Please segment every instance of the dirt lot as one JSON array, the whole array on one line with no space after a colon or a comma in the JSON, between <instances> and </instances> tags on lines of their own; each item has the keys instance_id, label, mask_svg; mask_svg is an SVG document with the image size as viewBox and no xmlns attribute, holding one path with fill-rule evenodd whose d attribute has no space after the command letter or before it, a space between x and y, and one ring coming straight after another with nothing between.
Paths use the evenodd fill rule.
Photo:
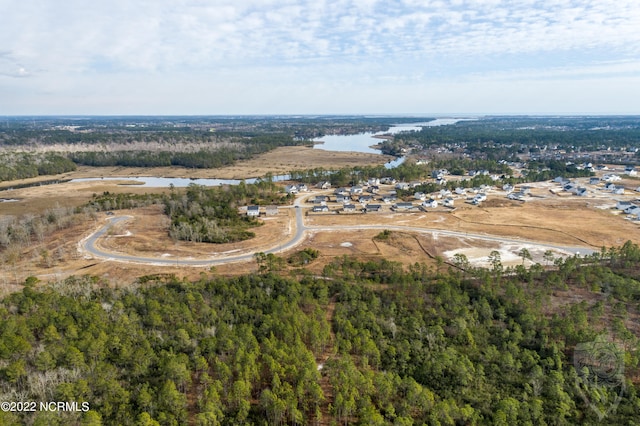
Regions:
<instances>
[{"instance_id":1,"label":"dirt lot","mask_svg":"<svg viewBox=\"0 0 640 426\"><path fill-rule=\"evenodd\" d=\"M589 245L596 249L602 246L619 245L630 239L636 242L640 241L640 227L636 224L614 215L610 209L599 209L589 205L590 201L576 198L560 199L549 199L524 203L499 199L476 206L461 203L452 213L404 213L353 215L319 215L309 216L308 224L320 226L342 224L347 225L370 224L376 223L394 225L418 226L481 234L520 238L528 240L571 246Z\"/></svg>"}]
</instances>

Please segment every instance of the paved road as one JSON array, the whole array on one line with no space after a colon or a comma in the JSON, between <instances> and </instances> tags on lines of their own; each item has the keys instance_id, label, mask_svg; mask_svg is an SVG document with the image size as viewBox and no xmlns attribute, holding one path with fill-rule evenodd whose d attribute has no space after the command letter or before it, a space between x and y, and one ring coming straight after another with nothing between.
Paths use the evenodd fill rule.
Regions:
<instances>
[{"instance_id":1,"label":"paved road","mask_svg":"<svg viewBox=\"0 0 640 426\"><path fill-rule=\"evenodd\" d=\"M297 198L294 204L295 216L295 229L292 237L288 240L264 251L264 253L275 253L291 249L302 242L307 231L325 232L366 229L384 229L422 233L463 238L478 239L506 244L524 244L539 247L543 249L555 249L574 254L587 255L593 253L593 249L586 247L571 247L555 245L532 241L479 234L475 234L448 230L394 225L359 225L345 226L341 225L329 226L309 226L304 223L302 210L301 199ZM235 262L248 261L254 259L254 253L226 256L221 256L201 259L183 258L144 257L118 253L108 252L96 246L97 241L108 232L109 228L114 225L132 218L131 216L119 216L111 218L107 224L80 242L81 249L94 257L109 260L125 262L171 266L212 266Z\"/></svg>"}]
</instances>

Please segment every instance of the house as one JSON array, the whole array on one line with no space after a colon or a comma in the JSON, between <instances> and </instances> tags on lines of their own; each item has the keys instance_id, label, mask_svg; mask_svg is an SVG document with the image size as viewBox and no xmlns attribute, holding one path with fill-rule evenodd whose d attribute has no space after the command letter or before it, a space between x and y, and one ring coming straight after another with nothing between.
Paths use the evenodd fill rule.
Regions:
<instances>
[{"instance_id":1,"label":"house","mask_svg":"<svg viewBox=\"0 0 640 426\"><path fill-rule=\"evenodd\" d=\"M446 207L453 207L454 205L454 199L452 198L445 198L443 202L443 205Z\"/></svg>"},{"instance_id":2,"label":"house","mask_svg":"<svg viewBox=\"0 0 640 426\"><path fill-rule=\"evenodd\" d=\"M619 210L623 210L623 211L629 208L634 205L629 201L618 201L616 205L616 209Z\"/></svg>"},{"instance_id":3,"label":"house","mask_svg":"<svg viewBox=\"0 0 640 426\"><path fill-rule=\"evenodd\" d=\"M562 185L565 185L569 183L570 182L569 179L566 178L561 176L557 176L553 181L553 182L558 183Z\"/></svg>"},{"instance_id":4,"label":"house","mask_svg":"<svg viewBox=\"0 0 640 426\"><path fill-rule=\"evenodd\" d=\"M312 212L317 213L325 212L329 212L329 208L325 205L323 206L315 206L312 208Z\"/></svg>"},{"instance_id":5,"label":"house","mask_svg":"<svg viewBox=\"0 0 640 426\"><path fill-rule=\"evenodd\" d=\"M435 179L442 178L450 173L449 172L447 169L440 169L436 170L433 170L431 174L431 178L437 178Z\"/></svg>"},{"instance_id":6,"label":"house","mask_svg":"<svg viewBox=\"0 0 640 426\"><path fill-rule=\"evenodd\" d=\"M630 208L625 210L625 213L630 215L639 216L640 216L640 207L635 205Z\"/></svg>"},{"instance_id":7,"label":"house","mask_svg":"<svg viewBox=\"0 0 640 426\"><path fill-rule=\"evenodd\" d=\"M442 198L449 197L453 194L452 193L450 190L446 189L441 189L439 195Z\"/></svg>"},{"instance_id":8,"label":"house","mask_svg":"<svg viewBox=\"0 0 640 426\"><path fill-rule=\"evenodd\" d=\"M251 206L248 206L247 209L247 216L254 217L260 216L259 215L260 213L259 206L255 205Z\"/></svg>"},{"instance_id":9,"label":"house","mask_svg":"<svg viewBox=\"0 0 640 426\"><path fill-rule=\"evenodd\" d=\"M369 213L370 212L378 212L382 211L382 206L379 204L368 204L365 208L365 212Z\"/></svg>"},{"instance_id":10,"label":"house","mask_svg":"<svg viewBox=\"0 0 640 426\"><path fill-rule=\"evenodd\" d=\"M356 211L356 206L352 204L345 204L343 207L343 211L346 213L352 213Z\"/></svg>"},{"instance_id":11,"label":"house","mask_svg":"<svg viewBox=\"0 0 640 426\"><path fill-rule=\"evenodd\" d=\"M610 182L620 181L621 179L622 178L618 175L614 174L604 174L602 178L603 181Z\"/></svg>"},{"instance_id":12,"label":"house","mask_svg":"<svg viewBox=\"0 0 640 426\"><path fill-rule=\"evenodd\" d=\"M316 195L313 201L314 204L323 204L329 201L329 197L328 196L320 195Z\"/></svg>"},{"instance_id":13,"label":"house","mask_svg":"<svg viewBox=\"0 0 640 426\"><path fill-rule=\"evenodd\" d=\"M369 178L367 182L367 183L369 186L374 185L379 185L381 182L382 181L378 178Z\"/></svg>"},{"instance_id":14,"label":"house","mask_svg":"<svg viewBox=\"0 0 640 426\"><path fill-rule=\"evenodd\" d=\"M396 183L395 188L401 190L406 190L410 189L410 187L409 183L403 182L398 182L400 183Z\"/></svg>"},{"instance_id":15,"label":"house","mask_svg":"<svg viewBox=\"0 0 640 426\"><path fill-rule=\"evenodd\" d=\"M640 208L640 207L634 204L630 203L629 204L626 208L623 209L625 214L630 214L632 210L634 210Z\"/></svg>"},{"instance_id":16,"label":"house","mask_svg":"<svg viewBox=\"0 0 640 426\"><path fill-rule=\"evenodd\" d=\"M512 200L523 201L526 195L523 193L519 191L520 192L512 192L508 194L507 198L511 199Z\"/></svg>"},{"instance_id":17,"label":"house","mask_svg":"<svg viewBox=\"0 0 640 426\"><path fill-rule=\"evenodd\" d=\"M625 190L625 188L621 186L617 186L613 191L613 194L618 195L623 195Z\"/></svg>"},{"instance_id":18,"label":"house","mask_svg":"<svg viewBox=\"0 0 640 426\"><path fill-rule=\"evenodd\" d=\"M396 201L397 197L394 195L386 195L382 197L382 201L386 203L390 203Z\"/></svg>"},{"instance_id":19,"label":"house","mask_svg":"<svg viewBox=\"0 0 640 426\"><path fill-rule=\"evenodd\" d=\"M514 190L514 186L510 184L507 184L503 185L502 189L508 193L510 193Z\"/></svg>"},{"instance_id":20,"label":"house","mask_svg":"<svg viewBox=\"0 0 640 426\"><path fill-rule=\"evenodd\" d=\"M338 194L340 195L336 195L336 202L339 203L348 203L352 200L351 199L350 195L344 194Z\"/></svg>"},{"instance_id":21,"label":"house","mask_svg":"<svg viewBox=\"0 0 640 426\"><path fill-rule=\"evenodd\" d=\"M384 177L380 179L380 183L383 184L394 184L398 181L394 178L390 177Z\"/></svg>"},{"instance_id":22,"label":"house","mask_svg":"<svg viewBox=\"0 0 640 426\"><path fill-rule=\"evenodd\" d=\"M425 200L426 198L426 194L422 192L415 192L414 195L414 199L419 200Z\"/></svg>"},{"instance_id":23,"label":"house","mask_svg":"<svg viewBox=\"0 0 640 426\"><path fill-rule=\"evenodd\" d=\"M422 204L423 207L434 208L436 208L438 205L437 201L433 199L428 199L430 200L425 200Z\"/></svg>"},{"instance_id":24,"label":"house","mask_svg":"<svg viewBox=\"0 0 640 426\"><path fill-rule=\"evenodd\" d=\"M350 191L345 188L339 188L334 191L335 196L336 195L348 195Z\"/></svg>"},{"instance_id":25,"label":"house","mask_svg":"<svg viewBox=\"0 0 640 426\"><path fill-rule=\"evenodd\" d=\"M355 195L356 194L362 194L363 192L363 187L358 185L359 186L355 186L351 188L350 189L350 193Z\"/></svg>"},{"instance_id":26,"label":"house","mask_svg":"<svg viewBox=\"0 0 640 426\"><path fill-rule=\"evenodd\" d=\"M296 194L300 191L299 190L298 186L294 184L290 184L285 186L285 192L288 194Z\"/></svg>"},{"instance_id":27,"label":"house","mask_svg":"<svg viewBox=\"0 0 640 426\"><path fill-rule=\"evenodd\" d=\"M401 202L394 204L392 207L392 209L397 210L409 210L414 208L414 206L412 203L408 202Z\"/></svg>"},{"instance_id":28,"label":"house","mask_svg":"<svg viewBox=\"0 0 640 426\"><path fill-rule=\"evenodd\" d=\"M454 192L459 195L463 195L466 194L466 188L460 187L456 187L458 188L455 188Z\"/></svg>"},{"instance_id":29,"label":"house","mask_svg":"<svg viewBox=\"0 0 640 426\"><path fill-rule=\"evenodd\" d=\"M265 209L265 214L268 216L273 216L278 214L278 206L274 205L267 205Z\"/></svg>"},{"instance_id":30,"label":"house","mask_svg":"<svg viewBox=\"0 0 640 426\"><path fill-rule=\"evenodd\" d=\"M600 179L597 177L591 177L589 181L589 184L594 185L596 185L600 183Z\"/></svg>"},{"instance_id":31,"label":"house","mask_svg":"<svg viewBox=\"0 0 640 426\"><path fill-rule=\"evenodd\" d=\"M475 205L477 205L484 201L486 201L487 197L486 194L482 193L477 193L479 194L475 195L471 202Z\"/></svg>"},{"instance_id":32,"label":"house","mask_svg":"<svg viewBox=\"0 0 640 426\"><path fill-rule=\"evenodd\" d=\"M415 188L423 184L419 181L413 181L409 183L409 185L411 188Z\"/></svg>"},{"instance_id":33,"label":"house","mask_svg":"<svg viewBox=\"0 0 640 426\"><path fill-rule=\"evenodd\" d=\"M437 180L436 178L436 183L440 185L445 185L447 184L447 180L444 178L438 178Z\"/></svg>"},{"instance_id":34,"label":"house","mask_svg":"<svg viewBox=\"0 0 640 426\"><path fill-rule=\"evenodd\" d=\"M587 196L588 194L588 192L586 188L584 187L578 187L575 191L575 195L580 196Z\"/></svg>"},{"instance_id":35,"label":"house","mask_svg":"<svg viewBox=\"0 0 640 426\"><path fill-rule=\"evenodd\" d=\"M358 199L358 201L362 204L366 204L372 201L373 201L373 197L369 195L361 195Z\"/></svg>"},{"instance_id":36,"label":"house","mask_svg":"<svg viewBox=\"0 0 640 426\"><path fill-rule=\"evenodd\" d=\"M608 182L610 183L605 184L604 188L605 190L609 190L611 191L615 190L616 186L614 183Z\"/></svg>"},{"instance_id":37,"label":"house","mask_svg":"<svg viewBox=\"0 0 640 426\"><path fill-rule=\"evenodd\" d=\"M372 185L367 188L367 192L374 194L375 194L379 193L380 187L376 185Z\"/></svg>"},{"instance_id":38,"label":"house","mask_svg":"<svg viewBox=\"0 0 640 426\"><path fill-rule=\"evenodd\" d=\"M524 193L525 194L530 194L532 187L530 186L520 186L520 191Z\"/></svg>"},{"instance_id":39,"label":"house","mask_svg":"<svg viewBox=\"0 0 640 426\"><path fill-rule=\"evenodd\" d=\"M316 188L323 189L330 189L331 187L331 183L328 181L322 181L317 184L316 183Z\"/></svg>"},{"instance_id":40,"label":"house","mask_svg":"<svg viewBox=\"0 0 640 426\"><path fill-rule=\"evenodd\" d=\"M298 191L301 192L307 192L309 190L307 185L303 183L302 183L298 185Z\"/></svg>"}]
</instances>

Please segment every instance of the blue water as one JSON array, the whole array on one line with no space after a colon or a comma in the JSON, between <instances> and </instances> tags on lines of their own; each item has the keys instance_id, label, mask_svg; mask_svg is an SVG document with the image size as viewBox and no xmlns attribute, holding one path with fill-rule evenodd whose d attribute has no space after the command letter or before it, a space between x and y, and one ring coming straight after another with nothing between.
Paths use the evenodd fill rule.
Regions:
<instances>
[{"instance_id":1,"label":"blue water","mask_svg":"<svg viewBox=\"0 0 640 426\"><path fill-rule=\"evenodd\" d=\"M107 177L103 178L83 178L73 179L69 182L106 181L129 181L136 186L155 187L169 187L172 185L177 188L187 187L191 184L207 186L234 185L238 184L243 180L232 179L185 178L148 177ZM273 176L273 181L281 181L289 179L288 175ZM257 178L244 179L248 184L257 182ZM142 185L139 184L141 181Z\"/></svg>"},{"instance_id":2,"label":"blue water","mask_svg":"<svg viewBox=\"0 0 640 426\"><path fill-rule=\"evenodd\" d=\"M424 127L447 125L454 124L462 119L448 118L446 119L436 119L428 122L401 124L394 125L385 131L377 132L369 132L352 135L327 135L314 139L314 142L324 142L321 144L314 145L314 148L331 151L348 151L380 154L380 150L370 147L383 141L383 139L374 137L390 134L396 134L402 132L415 131L419 131Z\"/></svg>"}]
</instances>

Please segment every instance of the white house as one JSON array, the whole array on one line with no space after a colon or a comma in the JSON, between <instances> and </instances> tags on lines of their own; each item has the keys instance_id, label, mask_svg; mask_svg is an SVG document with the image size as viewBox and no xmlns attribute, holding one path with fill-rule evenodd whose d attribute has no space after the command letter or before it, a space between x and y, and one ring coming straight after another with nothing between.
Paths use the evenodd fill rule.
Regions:
<instances>
[{"instance_id":1,"label":"white house","mask_svg":"<svg viewBox=\"0 0 640 426\"><path fill-rule=\"evenodd\" d=\"M247 209L247 216L254 217L255 217L259 216L260 212L259 210L259 206L255 205L251 206L248 206Z\"/></svg>"},{"instance_id":2,"label":"white house","mask_svg":"<svg viewBox=\"0 0 640 426\"><path fill-rule=\"evenodd\" d=\"M350 189L350 193L353 194L362 194L363 192L363 187L358 185L351 188Z\"/></svg>"},{"instance_id":3,"label":"white house","mask_svg":"<svg viewBox=\"0 0 640 426\"><path fill-rule=\"evenodd\" d=\"M352 204L345 204L343 207L343 211L345 212L352 213L356 211L356 206Z\"/></svg>"},{"instance_id":4,"label":"white house","mask_svg":"<svg viewBox=\"0 0 640 426\"><path fill-rule=\"evenodd\" d=\"M586 188L582 187L579 187L575 190L575 194L578 196L584 196L588 195L588 192Z\"/></svg>"},{"instance_id":5,"label":"white house","mask_svg":"<svg viewBox=\"0 0 640 426\"><path fill-rule=\"evenodd\" d=\"M328 181L322 181L317 184L316 183L316 188L323 189L330 189L331 187L331 183Z\"/></svg>"},{"instance_id":6,"label":"white house","mask_svg":"<svg viewBox=\"0 0 640 426\"><path fill-rule=\"evenodd\" d=\"M426 194L422 192L415 192L414 195L414 199L419 200L425 200L426 198Z\"/></svg>"},{"instance_id":7,"label":"white house","mask_svg":"<svg viewBox=\"0 0 640 426\"><path fill-rule=\"evenodd\" d=\"M401 202L393 205L392 208L395 210L409 210L415 207L414 206L412 203L408 202Z\"/></svg>"},{"instance_id":8,"label":"white house","mask_svg":"<svg viewBox=\"0 0 640 426\"><path fill-rule=\"evenodd\" d=\"M477 205L484 201L486 201L487 197L486 194L482 193L478 193L477 196L476 194L472 200L472 203Z\"/></svg>"},{"instance_id":9,"label":"white house","mask_svg":"<svg viewBox=\"0 0 640 426\"><path fill-rule=\"evenodd\" d=\"M616 205L616 209L620 210L624 210L623 211L629 208L633 205L630 201L618 201Z\"/></svg>"},{"instance_id":10,"label":"white house","mask_svg":"<svg viewBox=\"0 0 640 426\"><path fill-rule=\"evenodd\" d=\"M625 213L630 215L639 216L640 216L640 207L638 206L632 206L634 207L625 210Z\"/></svg>"},{"instance_id":11,"label":"white house","mask_svg":"<svg viewBox=\"0 0 640 426\"><path fill-rule=\"evenodd\" d=\"M378 178L369 178L367 182L367 183L369 186L374 185L379 185L380 183L380 179Z\"/></svg>"},{"instance_id":12,"label":"white house","mask_svg":"<svg viewBox=\"0 0 640 426\"><path fill-rule=\"evenodd\" d=\"M445 198L443 202L443 205L446 207L453 207L454 205L454 199L452 198Z\"/></svg>"},{"instance_id":13,"label":"white house","mask_svg":"<svg viewBox=\"0 0 640 426\"><path fill-rule=\"evenodd\" d=\"M285 188L285 192L288 194L297 194L299 191L299 189L297 185L293 185L286 185Z\"/></svg>"},{"instance_id":14,"label":"white house","mask_svg":"<svg viewBox=\"0 0 640 426\"><path fill-rule=\"evenodd\" d=\"M421 204L425 207L432 208L436 208L438 205L437 201L433 199L428 199L430 200L426 200Z\"/></svg>"}]
</instances>

